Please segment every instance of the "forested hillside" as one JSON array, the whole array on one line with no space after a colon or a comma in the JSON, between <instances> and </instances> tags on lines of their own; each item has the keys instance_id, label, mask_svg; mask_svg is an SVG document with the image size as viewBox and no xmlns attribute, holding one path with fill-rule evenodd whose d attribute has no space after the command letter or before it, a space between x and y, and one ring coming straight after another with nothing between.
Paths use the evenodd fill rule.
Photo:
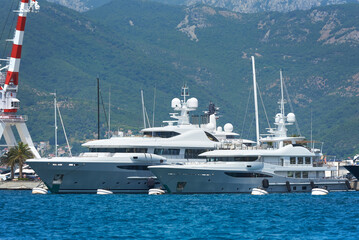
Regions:
<instances>
[{"instance_id":1,"label":"forested hillside","mask_svg":"<svg viewBox=\"0 0 359 240\"><path fill-rule=\"evenodd\" d=\"M57 91L64 120L72 143L96 137L96 77L100 76L103 99L107 107L109 89L111 89L111 116L113 129L138 130L142 125L140 90L144 89L147 109L151 115L154 88L156 88L156 125L160 125L162 120L168 120L171 99L179 96L181 86L185 83L189 84L191 95L199 99L200 109L204 111L209 101L214 101L221 109L222 118L219 123L232 122L236 131L246 138L254 138L252 99L246 114L248 98L252 87L252 82L250 55L256 56L258 82L271 123L278 107L276 102L279 98L279 69L283 68L287 86L302 134L309 138L311 117L313 124L313 139L325 142L324 149L326 153L340 157L349 156L359 151L358 137L359 133L359 67L358 63L359 25L359 4L350 4L321 7L305 11L295 11L287 13L267 12L252 14L242 14L203 5L177 6L138 0L129 1L117 0L83 13L40 0L41 8L39 14L29 14L26 28L20 77L20 85L21 114L29 115L28 125L35 141L49 140L53 143L53 109L51 92ZM0 27L6 26L0 44L1 51L5 48L4 39L11 38L12 18L6 20L12 1L6 0L0 11ZM267 126L264 114L261 109L261 132L264 133ZM11 54L9 44L0 59ZM292 127L289 134L297 134L296 129ZM106 127L103 123L103 135Z\"/></svg>"}]
</instances>

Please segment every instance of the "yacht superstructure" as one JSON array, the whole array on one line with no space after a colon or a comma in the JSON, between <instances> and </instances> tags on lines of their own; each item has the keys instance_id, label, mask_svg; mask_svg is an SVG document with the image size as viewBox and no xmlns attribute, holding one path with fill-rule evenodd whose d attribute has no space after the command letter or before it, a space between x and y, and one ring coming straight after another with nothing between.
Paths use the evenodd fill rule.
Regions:
<instances>
[{"instance_id":1,"label":"yacht superstructure","mask_svg":"<svg viewBox=\"0 0 359 240\"><path fill-rule=\"evenodd\" d=\"M325 171L335 171L335 168L327 167L321 159L323 153L318 149L310 149L301 144L305 137L293 137L287 136L287 126L295 123L295 115L292 113L285 115L284 110L283 83L281 78L282 97L279 103L281 112L276 114L275 121L276 128L270 128L267 135L261 137L257 135L257 139L258 145L254 147L240 146L233 150L216 150L200 154L208 160L204 163L187 163L180 165L150 166L149 168L157 177L169 193L249 193L255 188L262 188L269 192L306 192L317 187L325 188L329 190L347 190L350 188L349 183L346 179L341 179L325 178Z\"/></svg>"},{"instance_id":2,"label":"yacht superstructure","mask_svg":"<svg viewBox=\"0 0 359 240\"><path fill-rule=\"evenodd\" d=\"M201 153L215 149L232 141L238 145L251 145L253 141L238 139L239 134L233 132L233 126L227 123L224 127L224 131L216 125L216 114L211 105L206 117L202 117L203 121L191 125L189 112L197 109L199 101L195 98L186 99L188 88L183 86L182 91L183 101L177 98L173 99L171 105L174 110L181 114L171 113L172 121L164 121L168 126L147 128L142 130L143 136L116 137L88 142L82 145L90 149L77 157L59 157L48 159L32 159L27 161L45 183L52 193L95 193L97 189L108 189L115 193L142 193L147 192L149 188L160 185L148 168L150 165L170 164L197 161L205 161L205 157L200 156Z\"/></svg>"}]
</instances>

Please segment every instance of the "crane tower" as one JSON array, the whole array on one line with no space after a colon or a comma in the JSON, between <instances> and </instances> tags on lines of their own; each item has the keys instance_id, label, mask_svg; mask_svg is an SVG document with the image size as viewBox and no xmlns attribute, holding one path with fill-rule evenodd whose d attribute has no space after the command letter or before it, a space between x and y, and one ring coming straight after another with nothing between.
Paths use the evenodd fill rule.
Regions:
<instances>
[{"instance_id":1,"label":"crane tower","mask_svg":"<svg viewBox=\"0 0 359 240\"><path fill-rule=\"evenodd\" d=\"M40 156L35 148L25 122L27 121L27 116L20 115L16 114L20 106L20 101L16 98L18 90L19 74L22 47L25 27L27 14L29 12L37 12L40 8L36 0L20 0L18 15L17 23L14 37L11 41L13 42L11 54L10 58L5 59L6 63L5 67L0 67L0 139L4 136L7 146L10 147L17 145L13 131L11 127L15 125L22 142L27 143L36 158L40 158Z\"/></svg>"}]
</instances>

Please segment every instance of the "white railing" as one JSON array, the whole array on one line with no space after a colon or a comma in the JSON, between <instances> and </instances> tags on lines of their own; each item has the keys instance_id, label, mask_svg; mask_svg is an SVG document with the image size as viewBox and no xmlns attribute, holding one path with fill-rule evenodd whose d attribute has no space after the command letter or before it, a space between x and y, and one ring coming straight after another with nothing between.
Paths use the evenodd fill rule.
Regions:
<instances>
[{"instance_id":1,"label":"white railing","mask_svg":"<svg viewBox=\"0 0 359 240\"><path fill-rule=\"evenodd\" d=\"M0 121L9 122L22 122L22 121L24 122L28 120L28 116L26 115L12 115L2 114L4 115L0 115Z\"/></svg>"}]
</instances>

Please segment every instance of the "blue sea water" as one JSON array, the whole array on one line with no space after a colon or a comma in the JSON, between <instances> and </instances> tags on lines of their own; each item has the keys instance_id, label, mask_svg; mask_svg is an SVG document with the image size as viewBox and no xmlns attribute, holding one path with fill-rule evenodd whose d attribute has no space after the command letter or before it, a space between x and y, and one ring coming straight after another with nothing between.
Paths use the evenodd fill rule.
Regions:
<instances>
[{"instance_id":1,"label":"blue sea water","mask_svg":"<svg viewBox=\"0 0 359 240\"><path fill-rule=\"evenodd\" d=\"M308 193L296 194L272 194L265 196L254 196L246 194L190 195L161 195L157 196L141 195L32 195L30 191L0 191L0 206L1 212L0 239L173 239L359 239L359 192L337 192L324 196L312 196Z\"/></svg>"}]
</instances>

